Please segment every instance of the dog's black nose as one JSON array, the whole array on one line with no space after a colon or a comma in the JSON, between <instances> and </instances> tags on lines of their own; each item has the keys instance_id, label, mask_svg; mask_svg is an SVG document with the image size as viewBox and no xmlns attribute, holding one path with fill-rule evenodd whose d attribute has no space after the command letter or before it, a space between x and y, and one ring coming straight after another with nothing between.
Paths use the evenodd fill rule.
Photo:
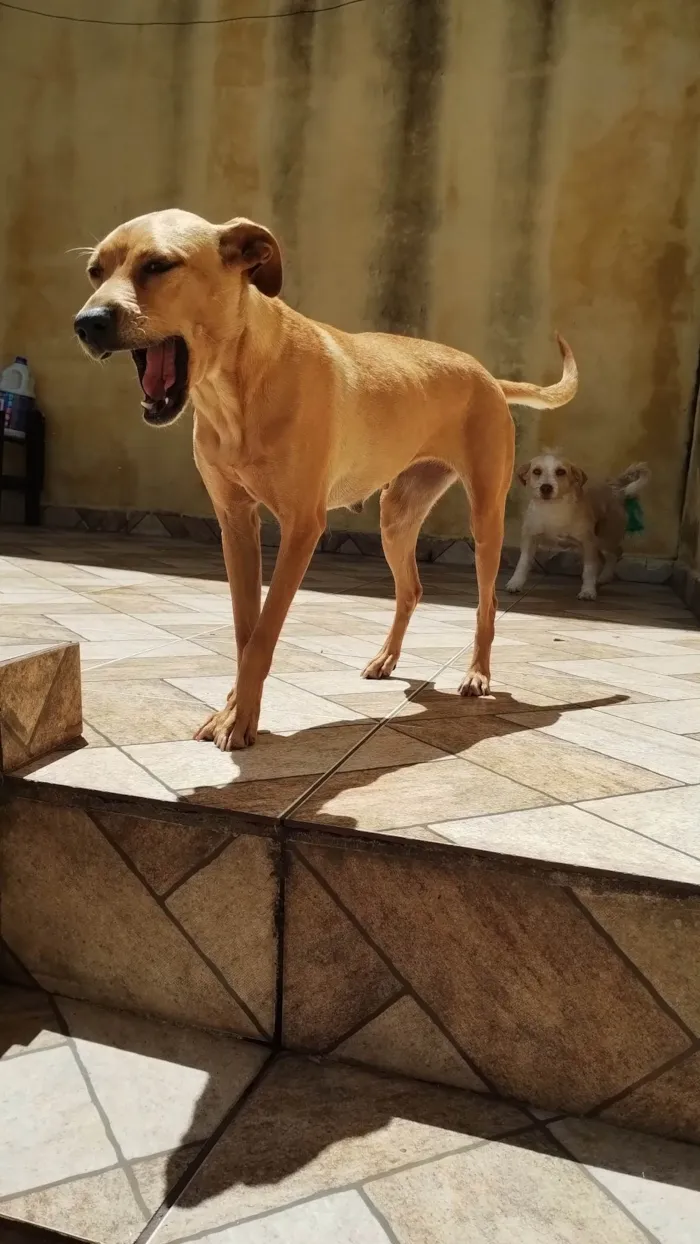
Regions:
<instances>
[{"instance_id":1,"label":"dog's black nose","mask_svg":"<svg viewBox=\"0 0 700 1244\"><path fill-rule=\"evenodd\" d=\"M551 496L553 492L553 485L545 483L540 486L540 492L541 496L546 498Z\"/></svg>"},{"instance_id":2,"label":"dog's black nose","mask_svg":"<svg viewBox=\"0 0 700 1244\"><path fill-rule=\"evenodd\" d=\"M102 306L81 311L74 321L74 329L80 341L96 350L109 350L114 348L117 320L117 312L115 307Z\"/></svg>"}]
</instances>

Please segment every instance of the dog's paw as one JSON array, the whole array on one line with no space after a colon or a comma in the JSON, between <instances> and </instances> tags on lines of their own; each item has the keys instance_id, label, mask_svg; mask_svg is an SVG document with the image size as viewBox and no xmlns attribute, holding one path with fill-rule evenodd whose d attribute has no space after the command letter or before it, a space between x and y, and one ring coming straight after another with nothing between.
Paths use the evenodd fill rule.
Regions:
<instances>
[{"instance_id":1,"label":"dog's paw","mask_svg":"<svg viewBox=\"0 0 700 1244\"><path fill-rule=\"evenodd\" d=\"M490 689L490 681L488 676L477 671L469 671L462 683L459 689L459 695L466 697L481 697L489 695Z\"/></svg>"},{"instance_id":2,"label":"dog's paw","mask_svg":"<svg viewBox=\"0 0 700 1244\"><path fill-rule=\"evenodd\" d=\"M366 679L373 680L386 679L392 674L398 662L399 654L391 652L387 647L383 647L380 651L367 665L362 672L362 677Z\"/></svg>"},{"instance_id":3,"label":"dog's paw","mask_svg":"<svg viewBox=\"0 0 700 1244\"><path fill-rule=\"evenodd\" d=\"M595 587L583 587L578 595L578 599L585 600L593 600L597 599L597 593Z\"/></svg>"},{"instance_id":4,"label":"dog's paw","mask_svg":"<svg viewBox=\"0 0 700 1244\"><path fill-rule=\"evenodd\" d=\"M259 707L255 710L247 713L238 707L235 690L229 694L226 706L222 709L211 714L195 734L194 738L199 741L213 741L218 748L223 751L240 750L254 744L256 739L259 713Z\"/></svg>"},{"instance_id":5,"label":"dog's paw","mask_svg":"<svg viewBox=\"0 0 700 1244\"><path fill-rule=\"evenodd\" d=\"M524 588L524 584L513 577L505 584L505 590L508 592L513 594L522 592Z\"/></svg>"}]
</instances>

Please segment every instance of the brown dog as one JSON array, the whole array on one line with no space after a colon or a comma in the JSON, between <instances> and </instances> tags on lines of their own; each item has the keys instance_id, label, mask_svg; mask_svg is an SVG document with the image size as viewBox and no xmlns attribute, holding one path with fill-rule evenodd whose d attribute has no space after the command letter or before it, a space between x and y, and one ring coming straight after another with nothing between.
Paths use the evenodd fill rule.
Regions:
<instances>
[{"instance_id":1,"label":"brown dog","mask_svg":"<svg viewBox=\"0 0 700 1244\"><path fill-rule=\"evenodd\" d=\"M494 379L475 359L454 349L420 340L374 333L348 334L307 319L281 302L282 262L278 243L266 228L241 218L219 227L178 209L142 216L115 229L93 252L87 270L96 289L75 320L76 333L92 357L104 358L114 351L131 350L144 391L144 420L160 427L176 419L190 396L194 407L194 456L219 521L232 598L238 663L237 682L224 709L211 715L196 735L230 751L255 741L263 686L283 623L324 527L328 508L354 505L381 488L382 545L396 584L395 618L385 644L364 671L365 678L389 677L397 662L408 623L422 593L414 554L419 528L432 506L457 476L464 482L470 501L479 594L474 650L461 695L488 693L496 601L494 589L502 545L505 501L513 469L514 433L508 402L550 409L570 401L577 389L577 371L570 348L559 338L564 364L563 379L549 388ZM258 503L263 503L280 522L281 540L271 585L262 609Z\"/></svg>"}]
</instances>

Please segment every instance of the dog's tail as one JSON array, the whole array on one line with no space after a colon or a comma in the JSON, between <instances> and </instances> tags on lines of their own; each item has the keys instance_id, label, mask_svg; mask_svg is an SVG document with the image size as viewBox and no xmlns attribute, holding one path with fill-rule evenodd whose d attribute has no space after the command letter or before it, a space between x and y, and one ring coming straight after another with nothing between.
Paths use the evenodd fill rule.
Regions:
<instances>
[{"instance_id":1,"label":"dog's tail","mask_svg":"<svg viewBox=\"0 0 700 1244\"><path fill-rule=\"evenodd\" d=\"M636 497L649 482L651 475L650 469L645 462L632 464L620 475L612 481L612 486L625 498Z\"/></svg>"},{"instance_id":2,"label":"dog's tail","mask_svg":"<svg viewBox=\"0 0 700 1244\"><path fill-rule=\"evenodd\" d=\"M560 381L548 387L539 386L531 383L500 380L498 382L509 404L515 404L540 409L551 409L560 407L571 401L577 392L578 384L578 371L572 351L567 342L557 332L556 337L563 360L563 372Z\"/></svg>"}]
</instances>

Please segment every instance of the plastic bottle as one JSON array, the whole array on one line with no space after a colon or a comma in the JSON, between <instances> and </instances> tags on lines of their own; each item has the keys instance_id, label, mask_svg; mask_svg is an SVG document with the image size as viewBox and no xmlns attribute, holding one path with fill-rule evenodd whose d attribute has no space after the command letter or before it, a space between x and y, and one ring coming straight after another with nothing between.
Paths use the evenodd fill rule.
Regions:
<instances>
[{"instance_id":1,"label":"plastic bottle","mask_svg":"<svg viewBox=\"0 0 700 1244\"><path fill-rule=\"evenodd\" d=\"M0 375L0 422L7 439L25 439L28 417L34 406L35 390L33 377L26 358L18 355L12 364L5 368Z\"/></svg>"}]
</instances>

